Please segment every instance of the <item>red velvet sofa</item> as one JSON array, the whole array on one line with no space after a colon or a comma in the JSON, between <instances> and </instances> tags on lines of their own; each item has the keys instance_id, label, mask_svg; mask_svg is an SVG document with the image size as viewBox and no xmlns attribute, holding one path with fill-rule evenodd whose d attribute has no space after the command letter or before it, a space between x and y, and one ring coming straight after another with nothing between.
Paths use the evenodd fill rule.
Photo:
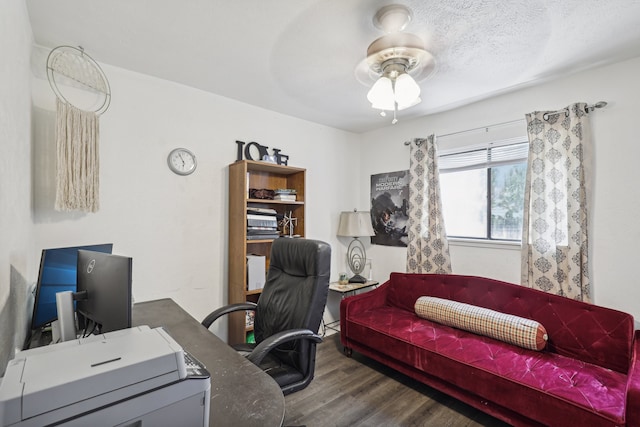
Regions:
<instances>
[{"instance_id":1,"label":"red velvet sofa","mask_svg":"<svg viewBox=\"0 0 640 427\"><path fill-rule=\"evenodd\" d=\"M340 306L341 341L348 355L354 350L515 426L640 426L640 331L634 331L633 317L625 313L512 284L490 279L470 276L392 273L388 281L374 290L343 299ZM549 335L546 346L542 351L529 350L487 337L446 326L417 316L414 311L414 303L421 295L453 300L534 320L543 325Z\"/></svg>"}]
</instances>

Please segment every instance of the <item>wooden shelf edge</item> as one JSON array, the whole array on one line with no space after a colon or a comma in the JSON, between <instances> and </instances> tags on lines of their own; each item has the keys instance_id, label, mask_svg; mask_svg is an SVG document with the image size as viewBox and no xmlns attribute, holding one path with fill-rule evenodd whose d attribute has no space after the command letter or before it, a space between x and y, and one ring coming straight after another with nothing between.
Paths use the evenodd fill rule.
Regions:
<instances>
[{"instance_id":1,"label":"wooden shelf edge","mask_svg":"<svg viewBox=\"0 0 640 427\"><path fill-rule=\"evenodd\" d=\"M271 243L276 239L256 239L254 240L247 240L246 242L247 244L266 243Z\"/></svg>"},{"instance_id":2,"label":"wooden shelf edge","mask_svg":"<svg viewBox=\"0 0 640 427\"><path fill-rule=\"evenodd\" d=\"M252 199L247 199L247 203L253 203L272 204L293 205L303 205L306 203L303 201L284 201L280 200L264 199L258 199L250 198Z\"/></svg>"},{"instance_id":3,"label":"wooden shelf edge","mask_svg":"<svg viewBox=\"0 0 640 427\"><path fill-rule=\"evenodd\" d=\"M275 164L261 161L249 160L240 160L235 162L236 164L240 163L245 163L248 170L258 171L262 171L287 175L306 171L306 169L292 166Z\"/></svg>"}]
</instances>

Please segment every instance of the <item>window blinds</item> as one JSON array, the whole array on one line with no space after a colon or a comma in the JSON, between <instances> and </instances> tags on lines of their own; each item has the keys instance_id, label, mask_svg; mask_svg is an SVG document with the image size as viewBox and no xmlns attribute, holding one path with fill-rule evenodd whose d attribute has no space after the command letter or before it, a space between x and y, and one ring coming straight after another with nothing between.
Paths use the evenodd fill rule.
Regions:
<instances>
[{"instance_id":1,"label":"window blinds","mask_svg":"<svg viewBox=\"0 0 640 427\"><path fill-rule=\"evenodd\" d=\"M441 152L438 158L438 165L439 171L444 173L492 167L520 163L527 160L529 144L526 136L514 138L466 147L462 149L450 150Z\"/></svg>"}]
</instances>

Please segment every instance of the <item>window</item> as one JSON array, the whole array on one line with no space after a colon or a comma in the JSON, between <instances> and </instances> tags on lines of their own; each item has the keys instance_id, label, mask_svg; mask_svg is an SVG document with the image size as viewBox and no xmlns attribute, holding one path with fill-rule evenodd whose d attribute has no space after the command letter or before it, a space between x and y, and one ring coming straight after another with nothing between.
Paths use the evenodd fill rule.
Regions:
<instances>
[{"instance_id":1,"label":"window","mask_svg":"<svg viewBox=\"0 0 640 427\"><path fill-rule=\"evenodd\" d=\"M442 152L438 158L440 174L441 196L444 216L448 237L474 238L479 239L520 241L522 232L524 197L528 144L526 136L467 148L461 150Z\"/></svg>"}]
</instances>

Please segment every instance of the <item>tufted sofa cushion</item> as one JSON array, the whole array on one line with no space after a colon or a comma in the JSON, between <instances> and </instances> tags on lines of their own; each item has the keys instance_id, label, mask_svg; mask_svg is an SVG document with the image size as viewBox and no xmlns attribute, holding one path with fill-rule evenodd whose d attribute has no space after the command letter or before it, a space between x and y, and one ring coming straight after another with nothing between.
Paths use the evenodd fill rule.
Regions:
<instances>
[{"instance_id":1,"label":"tufted sofa cushion","mask_svg":"<svg viewBox=\"0 0 640 427\"><path fill-rule=\"evenodd\" d=\"M450 300L434 297L423 296L417 299L415 305L415 311L418 316L449 326L461 329L503 341L521 347L533 350L543 350L546 344L547 336L545 328L537 321L503 313L485 308Z\"/></svg>"},{"instance_id":2,"label":"tufted sofa cushion","mask_svg":"<svg viewBox=\"0 0 640 427\"><path fill-rule=\"evenodd\" d=\"M348 316L347 333L353 338L347 340L351 347L412 377L442 390L516 426L624 426L626 375L595 365L548 351L532 351L487 337L420 318L416 314L390 306L371 307L359 313ZM537 420L537 423L523 420L518 417ZM366 301L366 293L352 298L359 297Z\"/></svg>"}]
</instances>

